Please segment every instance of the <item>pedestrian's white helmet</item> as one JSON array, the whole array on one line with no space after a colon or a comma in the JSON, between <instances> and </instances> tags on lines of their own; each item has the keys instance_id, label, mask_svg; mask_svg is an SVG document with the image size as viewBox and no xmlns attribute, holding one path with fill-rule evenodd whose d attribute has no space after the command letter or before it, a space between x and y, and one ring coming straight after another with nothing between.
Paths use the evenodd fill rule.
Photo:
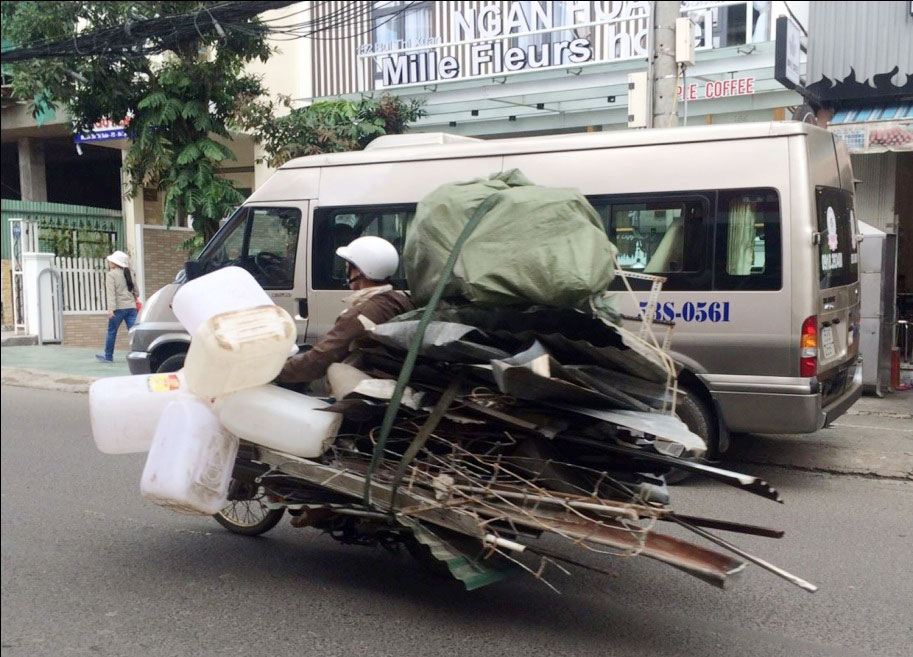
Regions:
<instances>
[{"instance_id":1,"label":"pedestrian's white helmet","mask_svg":"<svg viewBox=\"0 0 913 657\"><path fill-rule=\"evenodd\" d=\"M356 239L346 246L339 247L336 251L337 255L360 270L368 280L382 281L388 279L396 272L399 264L399 256L395 247L385 239L373 236L364 236Z\"/></svg>"}]
</instances>

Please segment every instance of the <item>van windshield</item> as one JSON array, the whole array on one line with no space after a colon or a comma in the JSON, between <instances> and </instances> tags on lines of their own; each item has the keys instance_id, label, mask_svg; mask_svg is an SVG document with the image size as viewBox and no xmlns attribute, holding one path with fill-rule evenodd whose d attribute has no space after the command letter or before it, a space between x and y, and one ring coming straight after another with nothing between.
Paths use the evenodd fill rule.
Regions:
<instances>
[{"instance_id":1,"label":"van windshield","mask_svg":"<svg viewBox=\"0 0 913 657\"><path fill-rule=\"evenodd\" d=\"M825 289L852 284L858 281L858 256L855 235L857 231L853 205L853 195L848 191L829 187L817 186L816 197L819 238L818 244L819 264L819 284L821 289Z\"/></svg>"}]
</instances>

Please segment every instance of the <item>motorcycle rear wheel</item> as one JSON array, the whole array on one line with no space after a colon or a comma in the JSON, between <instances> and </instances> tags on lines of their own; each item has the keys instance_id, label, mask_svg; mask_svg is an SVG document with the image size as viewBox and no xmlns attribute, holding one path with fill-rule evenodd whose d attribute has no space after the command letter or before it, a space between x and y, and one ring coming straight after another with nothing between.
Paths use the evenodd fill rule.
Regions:
<instances>
[{"instance_id":1,"label":"motorcycle rear wheel","mask_svg":"<svg viewBox=\"0 0 913 657\"><path fill-rule=\"evenodd\" d=\"M231 499L222 510L213 516L218 523L233 533L248 536L258 536L272 529L281 519L285 512L285 508L271 509L264 504L265 496L262 487L255 495L248 499Z\"/></svg>"}]
</instances>

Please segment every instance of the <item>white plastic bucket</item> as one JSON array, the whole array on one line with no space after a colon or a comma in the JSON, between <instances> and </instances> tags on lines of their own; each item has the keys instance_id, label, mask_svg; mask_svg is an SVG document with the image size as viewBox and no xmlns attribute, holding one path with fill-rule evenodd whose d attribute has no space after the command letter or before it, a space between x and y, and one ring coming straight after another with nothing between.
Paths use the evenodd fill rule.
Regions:
<instances>
[{"instance_id":1,"label":"white plastic bucket","mask_svg":"<svg viewBox=\"0 0 913 657\"><path fill-rule=\"evenodd\" d=\"M256 281L250 273L239 267L232 266L221 269L183 284L175 294L172 303L172 308L177 318L192 336L207 320L216 315L231 311L273 304L272 300Z\"/></svg>"},{"instance_id":2,"label":"white plastic bucket","mask_svg":"<svg viewBox=\"0 0 913 657\"><path fill-rule=\"evenodd\" d=\"M223 429L209 406L199 399L175 401L167 405L159 420L143 473L140 486L143 497L157 504L182 513L212 515L222 509L227 502L227 493L238 449L238 439Z\"/></svg>"},{"instance_id":3,"label":"white plastic bucket","mask_svg":"<svg viewBox=\"0 0 913 657\"><path fill-rule=\"evenodd\" d=\"M233 434L252 443L304 458L314 458L320 456L332 442L343 418L340 414L319 410L328 407L327 403L317 398L297 393L274 386L262 386L245 390L217 399L213 405L213 409L223 426Z\"/></svg>"},{"instance_id":4,"label":"white plastic bucket","mask_svg":"<svg viewBox=\"0 0 913 657\"><path fill-rule=\"evenodd\" d=\"M185 361L184 371L189 390L202 399L210 399L268 383L276 378L294 347L296 338L296 328L291 316L283 309L273 304L229 312L213 316L201 325L193 336Z\"/></svg>"},{"instance_id":5,"label":"white plastic bucket","mask_svg":"<svg viewBox=\"0 0 913 657\"><path fill-rule=\"evenodd\" d=\"M166 405L173 401L181 399L194 399L188 388L182 371L176 373L115 377L99 379L90 386L89 393L90 416L93 436L97 448L104 453L114 454L144 452L149 450L159 418Z\"/></svg>"}]
</instances>

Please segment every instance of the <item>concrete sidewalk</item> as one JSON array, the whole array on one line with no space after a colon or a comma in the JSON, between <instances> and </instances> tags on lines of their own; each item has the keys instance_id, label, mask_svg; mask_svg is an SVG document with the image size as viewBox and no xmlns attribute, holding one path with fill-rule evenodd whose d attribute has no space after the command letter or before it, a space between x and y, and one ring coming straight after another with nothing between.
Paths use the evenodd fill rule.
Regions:
<instances>
[{"instance_id":1,"label":"concrete sidewalk","mask_svg":"<svg viewBox=\"0 0 913 657\"><path fill-rule=\"evenodd\" d=\"M101 349L52 345L42 346L8 346L0 347L0 380L5 385L9 385L75 392L85 392L92 381L98 378L129 375L125 357L126 351L115 351L113 363L104 363L97 360L94 355Z\"/></svg>"}]
</instances>

